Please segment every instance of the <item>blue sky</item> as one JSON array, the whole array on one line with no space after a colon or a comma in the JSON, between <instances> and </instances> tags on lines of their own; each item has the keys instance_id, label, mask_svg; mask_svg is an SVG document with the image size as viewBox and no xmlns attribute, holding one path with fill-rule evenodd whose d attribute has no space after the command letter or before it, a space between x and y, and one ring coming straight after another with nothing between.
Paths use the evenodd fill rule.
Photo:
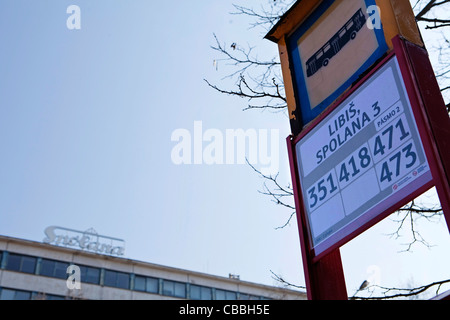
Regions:
<instances>
[{"instance_id":1,"label":"blue sky","mask_svg":"<svg viewBox=\"0 0 450 320\"><path fill-rule=\"evenodd\" d=\"M259 193L264 181L246 165L174 165L171 160L173 130L184 128L193 132L194 121L202 121L204 129L278 129L280 133L280 180L290 182L285 139L289 132L289 123L285 113L241 112L247 102L219 94L207 86L203 79L218 83L226 66L220 61L218 72L212 62L220 56L209 48L214 42L213 32L228 43L257 44L267 56L277 55L277 48L254 29L248 29L248 19L227 14L233 10L232 1L159 1L137 0L58 1L2 0L0 4L0 148L0 234L42 242L45 226L56 225L79 230L96 229L99 233L125 239L128 258L224 276L230 273L239 274L243 280L275 285L270 269L296 284L304 284L300 250L295 218L284 230L274 230L285 223L290 213ZM418 285L426 277L436 281L449 276L445 263L448 259L448 234L443 224L431 225L430 241L440 245L432 250L420 248L413 254L398 254L401 241L382 236L396 226L386 220L342 249L349 294L367 277L368 266L377 265L382 271L382 285L405 284L411 279ZM68 30L66 8L74 3L81 8L81 30ZM249 6L262 3L255 1L240 3Z\"/></svg>"}]
</instances>

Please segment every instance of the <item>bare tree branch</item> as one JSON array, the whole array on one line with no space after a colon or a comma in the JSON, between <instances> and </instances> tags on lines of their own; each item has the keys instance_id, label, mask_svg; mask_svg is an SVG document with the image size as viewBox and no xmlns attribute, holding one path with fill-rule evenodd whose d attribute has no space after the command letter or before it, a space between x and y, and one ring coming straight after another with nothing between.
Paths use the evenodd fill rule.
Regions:
<instances>
[{"instance_id":1,"label":"bare tree branch","mask_svg":"<svg viewBox=\"0 0 450 320\"><path fill-rule=\"evenodd\" d=\"M416 19L418 20L420 19L426 14L430 11L435 4L436 0L430 0L426 6L416 15Z\"/></svg>"},{"instance_id":2,"label":"bare tree branch","mask_svg":"<svg viewBox=\"0 0 450 320\"><path fill-rule=\"evenodd\" d=\"M249 47L249 48L245 50L235 42L230 45L231 50L227 49L228 46L225 44L221 44L216 35L213 34L217 45L211 47L213 50L218 52L225 57L215 61L228 61L230 66L239 67L235 71L224 77L223 79L227 78L231 78L236 75L242 74L250 68L253 67L264 67L264 73L266 74L270 72L273 67L280 66L280 63L274 58L269 61L261 61L256 57L252 56L253 47Z\"/></svg>"},{"instance_id":3,"label":"bare tree branch","mask_svg":"<svg viewBox=\"0 0 450 320\"><path fill-rule=\"evenodd\" d=\"M295 217L296 211L295 207L291 204L287 203L285 199L291 200L292 202L293 196L293 191L291 186L284 187L280 184L278 180L279 174L274 176L270 175L270 176L265 175L251 164L247 160L247 164L257 173L266 180L263 184L263 191L257 191L262 194L269 196L276 205L280 205L293 211L290 215L285 224L274 229L278 230L287 227L290 223L293 217ZM273 185L270 188L267 184L267 182Z\"/></svg>"},{"instance_id":4,"label":"bare tree branch","mask_svg":"<svg viewBox=\"0 0 450 320\"><path fill-rule=\"evenodd\" d=\"M434 35L439 38L435 41L437 45L432 49L438 55L438 62L433 64L433 66L436 71L436 77L441 87L441 91L444 95L444 99L450 99L450 95L447 94L449 86L448 86L450 79L450 58L450 43L447 37L449 31L439 33L435 31L440 30L446 30L450 25L450 15L447 13L450 12L450 0L443 0L439 1L435 0L417 0L413 7L416 13L416 19L420 26L421 25L425 24L424 28L427 30L435 30ZM446 109L450 112L449 104Z\"/></svg>"},{"instance_id":5,"label":"bare tree branch","mask_svg":"<svg viewBox=\"0 0 450 320\"><path fill-rule=\"evenodd\" d=\"M439 295L441 287L445 284L450 284L450 279L445 280L429 283L429 284L413 288L397 288L393 287L389 288L376 285L369 286L363 290L374 289L379 289L382 291L382 295L377 297L373 296L366 297L358 296L354 296L350 298L353 300L384 300L393 299L408 298L415 297L425 292L434 287L436 287L435 295Z\"/></svg>"},{"instance_id":6,"label":"bare tree branch","mask_svg":"<svg viewBox=\"0 0 450 320\"><path fill-rule=\"evenodd\" d=\"M415 244L421 244L428 248L433 246L423 238L420 233L416 228L416 220L421 219L425 219L431 222L435 221L435 219L439 220L439 218L443 215L442 208L433 207L429 207L421 205L416 204L415 200L405 206L399 209L396 213L399 218L393 220L398 224L396 230L388 235L389 236L398 239L402 237L401 232L405 231L410 235L408 243L405 243L406 249L400 252L409 252Z\"/></svg>"},{"instance_id":7,"label":"bare tree branch","mask_svg":"<svg viewBox=\"0 0 450 320\"><path fill-rule=\"evenodd\" d=\"M446 27L450 25L450 19L446 18L445 19L439 18L427 18L424 16L430 13L431 13L432 9L436 8L443 9L443 6L450 3L450 1L449 0L445 0L438 2L436 1L438 0L429 0L425 5L421 11L416 15L416 19L419 23L421 21L434 23L434 26L431 26L427 25L426 29L434 29L444 27ZM416 5L420 3L422 1L417 1ZM436 12L436 10L433 11Z\"/></svg>"},{"instance_id":8,"label":"bare tree branch","mask_svg":"<svg viewBox=\"0 0 450 320\"><path fill-rule=\"evenodd\" d=\"M304 286L296 285L289 282L284 279L280 276L276 274L271 270L270 271L273 275L272 277L273 279L283 284L288 287L293 287L299 289L306 290L306 287Z\"/></svg>"},{"instance_id":9,"label":"bare tree branch","mask_svg":"<svg viewBox=\"0 0 450 320\"><path fill-rule=\"evenodd\" d=\"M287 100L277 91L273 93L263 91L258 91L250 86L249 85L242 74L239 79L238 87L238 91L220 89L216 86L211 84L206 78L205 81L209 86L223 94L233 95L238 96L243 98L247 98L250 100L264 98L275 98L282 99L283 101Z\"/></svg>"},{"instance_id":10,"label":"bare tree branch","mask_svg":"<svg viewBox=\"0 0 450 320\"><path fill-rule=\"evenodd\" d=\"M273 27L280 18L295 1L295 0L272 0L267 1L268 5L259 7L259 11L252 8L244 7L245 6L234 5L236 11L231 13L237 15L244 15L247 17L251 17L254 21L249 23L251 28L260 27L264 28L265 31L267 31Z\"/></svg>"}]
</instances>

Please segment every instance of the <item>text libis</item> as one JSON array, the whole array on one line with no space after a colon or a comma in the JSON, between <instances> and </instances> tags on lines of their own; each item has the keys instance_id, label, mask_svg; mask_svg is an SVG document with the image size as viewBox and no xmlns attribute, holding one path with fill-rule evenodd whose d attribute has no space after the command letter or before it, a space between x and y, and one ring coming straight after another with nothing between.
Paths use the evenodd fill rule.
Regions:
<instances>
[{"instance_id":1,"label":"text libis","mask_svg":"<svg viewBox=\"0 0 450 320\"><path fill-rule=\"evenodd\" d=\"M340 147L343 145L364 128L371 122L370 116L365 112L361 112L361 110L356 108L353 102L349 104L349 108L345 109L342 113L334 118L328 125L328 131L330 139L316 154L317 164L319 165ZM372 107L374 111L374 117L378 116L380 112L380 109L377 102Z\"/></svg>"}]
</instances>

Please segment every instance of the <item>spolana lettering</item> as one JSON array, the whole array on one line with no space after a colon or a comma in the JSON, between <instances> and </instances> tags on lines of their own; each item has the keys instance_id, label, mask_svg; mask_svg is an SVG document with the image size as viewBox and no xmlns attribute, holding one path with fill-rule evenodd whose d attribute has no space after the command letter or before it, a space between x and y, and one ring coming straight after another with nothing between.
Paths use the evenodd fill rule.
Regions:
<instances>
[{"instance_id":1,"label":"spolana lettering","mask_svg":"<svg viewBox=\"0 0 450 320\"><path fill-rule=\"evenodd\" d=\"M84 233L79 231L52 226L53 227L47 227L44 232L47 237L42 242L55 245L72 246L79 247L80 249L92 251L98 253L103 253L112 255L116 255L120 256L124 254L125 247L121 246L118 246L106 243L99 242L99 238L103 238L107 240L117 240L122 241L124 240L115 239L88 233ZM54 233L56 229L60 229L67 232L68 231L72 233L80 233L80 236L73 236L58 234Z\"/></svg>"}]
</instances>

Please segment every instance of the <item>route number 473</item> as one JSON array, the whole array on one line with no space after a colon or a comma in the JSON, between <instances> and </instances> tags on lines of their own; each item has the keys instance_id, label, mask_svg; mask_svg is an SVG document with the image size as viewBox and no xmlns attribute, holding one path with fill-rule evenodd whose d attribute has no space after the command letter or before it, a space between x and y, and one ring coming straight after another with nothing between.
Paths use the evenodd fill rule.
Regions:
<instances>
[{"instance_id":1,"label":"route number 473","mask_svg":"<svg viewBox=\"0 0 450 320\"><path fill-rule=\"evenodd\" d=\"M382 164L381 169L380 182L382 183L386 181L389 183L395 178L401 176L405 169L409 169L413 167L416 163L418 158L416 152L415 152L413 143L411 143L396 153L386 161Z\"/></svg>"}]
</instances>

